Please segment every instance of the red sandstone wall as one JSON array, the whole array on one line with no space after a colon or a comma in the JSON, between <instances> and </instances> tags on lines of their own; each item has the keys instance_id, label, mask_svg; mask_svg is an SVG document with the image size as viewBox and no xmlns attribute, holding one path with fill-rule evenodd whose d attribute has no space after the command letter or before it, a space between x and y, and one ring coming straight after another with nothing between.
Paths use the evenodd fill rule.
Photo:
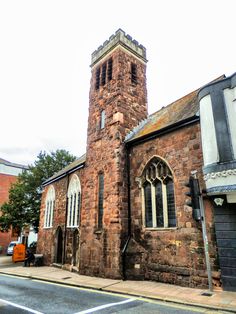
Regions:
<instances>
[{"instance_id":1,"label":"red sandstone wall","mask_svg":"<svg viewBox=\"0 0 236 314\"><path fill-rule=\"evenodd\" d=\"M127 236L127 184L126 163L124 147L123 141L126 134L142 120L146 118L147 112L146 85L146 75L145 77L146 66L130 54L125 52L121 49L116 49L108 58L113 57L113 79L104 86L100 86L99 90L95 90L95 74L97 67L106 62L105 58L92 69L88 126L87 151L85 179L85 185L83 191L83 197L84 205L81 220L81 238L80 273L85 274L117 278L121 278L121 251ZM98 214L98 173L104 172L104 205L103 228L99 231L97 226ZM138 85L131 84L130 74L131 62L137 63ZM103 109L106 113L105 129L99 129L100 114Z\"/></svg>"},{"instance_id":2,"label":"red sandstone wall","mask_svg":"<svg viewBox=\"0 0 236 314\"><path fill-rule=\"evenodd\" d=\"M71 228L66 228L65 232L65 224L66 202L68 182L73 174L70 174L69 177L67 176L53 183L52 184L55 190L55 204L53 216L53 228L44 228L44 223L45 203L46 195L50 185L45 188L42 195L40 214L40 221L38 237L37 253L44 253L44 264L49 265L55 262L55 258L56 232L59 225L62 229L63 233L63 247L66 238L66 255L63 259L66 263L71 264L72 250L71 248L72 244ZM84 168L73 173L77 174L80 180L82 193L83 193L84 179ZM83 206L83 199L82 197L81 210Z\"/></svg>"},{"instance_id":3,"label":"red sandstone wall","mask_svg":"<svg viewBox=\"0 0 236 314\"><path fill-rule=\"evenodd\" d=\"M207 277L201 228L201 224L194 221L192 217L192 209L184 204L188 197L184 194L187 190L183 183L188 181L191 170L198 170L201 180L202 176L201 167L203 163L202 156L202 151L200 145L200 128L199 124L194 124L174 132L132 148L131 153L131 192L132 238L128 250L127 263L126 265L128 278L134 278L154 280L175 284L194 287L207 287ZM136 179L140 177L144 168L147 163L153 156L158 156L164 159L168 163L174 174L175 196L177 220L177 226L175 229L152 230L146 230L142 225L142 215L141 192ZM213 271L214 284L219 286L219 280L218 265L216 259L216 247L214 235L213 215L211 203L205 200L206 215L209 244L209 248ZM201 181L202 188L204 183Z\"/></svg>"}]
</instances>

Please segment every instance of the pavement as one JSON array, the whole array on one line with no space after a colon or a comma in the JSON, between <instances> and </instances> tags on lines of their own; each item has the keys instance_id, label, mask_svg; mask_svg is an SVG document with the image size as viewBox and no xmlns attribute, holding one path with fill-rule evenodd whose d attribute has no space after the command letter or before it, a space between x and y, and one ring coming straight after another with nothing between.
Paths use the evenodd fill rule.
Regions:
<instances>
[{"instance_id":1,"label":"pavement","mask_svg":"<svg viewBox=\"0 0 236 314\"><path fill-rule=\"evenodd\" d=\"M129 280L125 281L80 275L57 267L47 266L35 267L33 266L24 268L22 263L17 263L14 266L8 263L3 264L0 259L0 274L10 275L34 279L66 285L99 290L101 291L117 293L132 296L147 298L180 304L198 306L222 313L236 313L236 292L220 291L214 291L209 294L209 290L190 288L150 281L133 281Z\"/></svg>"}]
</instances>

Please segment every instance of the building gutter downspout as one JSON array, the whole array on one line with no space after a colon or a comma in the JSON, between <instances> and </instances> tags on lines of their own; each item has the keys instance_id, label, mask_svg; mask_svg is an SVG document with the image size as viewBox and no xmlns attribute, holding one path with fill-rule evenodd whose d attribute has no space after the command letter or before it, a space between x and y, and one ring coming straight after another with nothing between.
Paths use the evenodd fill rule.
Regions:
<instances>
[{"instance_id":1,"label":"building gutter downspout","mask_svg":"<svg viewBox=\"0 0 236 314\"><path fill-rule=\"evenodd\" d=\"M125 146L126 154L126 160L127 178L127 184L128 202L127 207L128 213L128 225L127 239L122 250L122 276L123 280L126 280L127 279L126 274L126 253L131 237L131 208L130 189L130 149L126 142Z\"/></svg>"}]
</instances>

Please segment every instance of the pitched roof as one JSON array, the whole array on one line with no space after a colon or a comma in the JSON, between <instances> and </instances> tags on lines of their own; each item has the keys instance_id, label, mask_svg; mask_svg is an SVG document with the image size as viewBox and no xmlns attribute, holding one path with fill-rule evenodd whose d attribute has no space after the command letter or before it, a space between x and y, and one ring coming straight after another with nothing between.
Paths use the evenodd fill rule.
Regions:
<instances>
[{"instance_id":1,"label":"pitched roof","mask_svg":"<svg viewBox=\"0 0 236 314\"><path fill-rule=\"evenodd\" d=\"M18 168L27 170L28 168L28 166L20 164L10 162L0 157L0 164L3 164L7 166Z\"/></svg>"},{"instance_id":2,"label":"pitched roof","mask_svg":"<svg viewBox=\"0 0 236 314\"><path fill-rule=\"evenodd\" d=\"M165 129L174 125L178 123L180 124L185 121L198 116L199 106L197 96L200 88L196 90L179 99L165 107L161 108L160 110L156 112L151 115L137 127L130 132L126 137L126 142L131 142L138 139L158 131ZM226 76L222 75L211 82L223 79Z\"/></svg>"},{"instance_id":3,"label":"pitched roof","mask_svg":"<svg viewBox=\"0 0 236 314\"><path fill-rule=\"evenodd\" d=\"M68 165L58 172L53 175L53 176L49 178L45 181L43 182L43 186L45 186L55 181L60 179L60 178L64 177L68 174L72 173L73 172L79 168L83 167L84 164L86 159L86 154L84 154L74 161Z\"/></svg>"}]
</instances>

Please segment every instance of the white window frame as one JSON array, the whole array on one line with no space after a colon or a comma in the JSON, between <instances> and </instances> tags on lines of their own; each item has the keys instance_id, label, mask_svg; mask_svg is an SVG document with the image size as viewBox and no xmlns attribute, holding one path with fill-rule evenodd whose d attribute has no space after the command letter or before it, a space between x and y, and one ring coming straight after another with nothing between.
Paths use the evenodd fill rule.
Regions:
<instances>
[{"instance_id":1,"label":"white window frame","mask_svg":"<svg viewBox=\"0 0 236 314\"><path fill-rule=\"evenodd\" d=\"M141 185L142 205L142 222L144 227L148 229L157 229L176 228L176 226L174 227L169 227L168 210L167 193L166 184L163 182L168 178L170 178L174 184L173 176L170 168L167 163L160 158L158 157L153 157L147 164L144 169L143 174L140 181ZM156 202L155 191L155 184L156 180L160 180L162 187L162 195L163 217L163 226L157 226L156 216L157 214ZM146 182L150 183L151 187L151 192L152 214L152 227L147 227L146 224L146 215L145 198L145 194L144 187ZM161 177L157 175L157 170L155 175L152 174L151 177L148 173L148 169L153 166L153 169L157 168L156 163L157 159L158 160L164 164L168 169L168 174L163 177ZM176 213L176 207L175 202L174 200L175 210L175 215Z\"/></svg>"},{"instance_id":2,"label":"white window frame","mask_svg":"<svg viewBox=\"0 0 236 314\"><path fill-rule=\"evenodd\" d=\"M53 186L50 186L48 190L45 202L46 207L45 211L44 222L44 228L51 228L53 224L53 215L55 203L55 190Z\"/></svg>"},{"instance_id":3,"label":"white window frame","mask_svg":"<svg viewBox=\"0 0 236 314\"><path fill-rule=\"evenodd\" d=\"M74 174L71 179L69 185L67 195L68 200L67 205L67 227L69 228L78 227L79 225L79 218L78 216L80 208L81 202L81 188L80 181L77 175L75 174Z\"/></svg>"}]
</instances>

